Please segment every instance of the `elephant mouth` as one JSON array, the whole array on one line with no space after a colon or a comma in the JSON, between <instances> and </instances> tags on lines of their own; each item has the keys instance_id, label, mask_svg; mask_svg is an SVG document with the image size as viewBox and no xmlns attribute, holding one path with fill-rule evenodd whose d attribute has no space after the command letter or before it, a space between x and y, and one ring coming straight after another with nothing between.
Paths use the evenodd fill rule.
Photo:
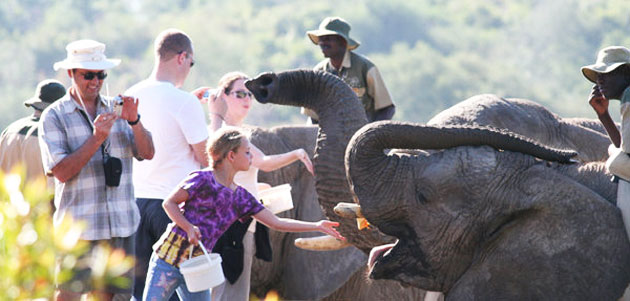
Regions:
<instances>
[{"instance_id":1,"label":"elephant mouth","mask_svg":"<svg viewBox=\"0 0 630 301\"><path fill-rule=\"evenodd\" d=\"M370 253L368 260L368 264L369 276L374 279L395 279L397 274L401 272L400 259L404 258L402 252L403 244L400 240L393 244L382 245L373 248Z\"/></svg>"},{"instance_id":2,"label":"elephant mouth","mask_svg":"<svg viewBox=\"0 0 630 301\"><path fill-rule=\"evenodd\" d=\"M368 260L368 276L373 279L383 279L396 280L404 287L412 286L427 289L427 283L432 283L433 277L429 264L426 262L424 253L419 247L411 241L399 238L396 243L374 247L371 251Z\"/></svg>"}]
</instances>

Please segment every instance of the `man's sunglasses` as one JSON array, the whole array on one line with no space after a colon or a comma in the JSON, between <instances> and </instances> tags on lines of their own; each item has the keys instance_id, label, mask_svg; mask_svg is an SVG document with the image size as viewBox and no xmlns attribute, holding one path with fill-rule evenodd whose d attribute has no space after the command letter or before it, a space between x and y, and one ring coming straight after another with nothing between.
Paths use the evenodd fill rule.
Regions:
<instances>
[{"instance_id":1,"label":"man's sunglasses","mask_svg":"<svg viewBox=\"0 0 630 301\"><path fill-rule=\"evenodd\" d=\"M252 98L253 96L254 95L250 92L249 91L238 90L236 91L229 92L231 93L229 94L233 94L237 97L236 98L242 99L246 97Z\"/></svg>"},{"instance_id":2,"label":"man's sunglasses","mask_svg":"<svg viewBox=\"0 0 630 301\"><path fill-rule=\"evenodd\" d=\"M89 81L90 80L94 79L94 77L96 77L100 80L104 80L107 76L107 73L103 71L98 71L100 72L86 72L82 75L84 79Z\"/></svg>"},{"instance_id":3,"label":"man's sunglasses","mask_svg":"<svg viewBox=\"0 0 630 301\"><path fill-rule=\"evenodd\" d=\"M189 53L183 50L181 51L180 51L176 54L180 55L182 53L186 52L186 58L190 57L189 56ZM195 64L194 58L192 61L191 59L190 67L192 68Z\"/></svg>"}]
</instances>

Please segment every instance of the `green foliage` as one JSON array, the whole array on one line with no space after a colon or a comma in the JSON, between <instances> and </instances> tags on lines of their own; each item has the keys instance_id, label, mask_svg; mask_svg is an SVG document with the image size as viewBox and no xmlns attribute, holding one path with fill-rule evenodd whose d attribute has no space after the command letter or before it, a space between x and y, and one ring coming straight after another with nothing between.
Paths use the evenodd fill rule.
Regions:
<instances>
[{"instance_id":1,"label":"green foliage","mask_svg":"<svg viewBox=\"0 0 630 301\"><path fill-rule=\"evenodd\" d=\"M578 70L581 66L593 63L598 49L611 44L630 46L630 38L625 31L630 25L630 2L623 0L538 0L492 1L380 0L323 1L245 0L226 1L210 0L123 1L37 0L20 1L9 0L0 2L0 59L3 65L0 75L0 93L6 97L0 105L0 128L29 112L21 103L32 95L36 82L51 76L69 85L67 74L52 71L52 64L65 57L65 45L72 40L89 37L106 43L108 56L122 59L124 63L111 71L107 81L111 94L120 93L136 82L148 76L153 65L152 41L161 30L172 27L186 31L194 39L196 64L183 89L191 90L200 86L213 86L224 73L238 69L254 77L259 72L311 67L324 57L306 36L305 31L315 29L325 16L340 15L352 24L351 36L361 42L358 52L371 58L379 67L398 107L395 119L424 122L441 110L474 94L493 93L501 96L527 98L538 101L560 115L567 117L581 116L595 118L586 100L591 87ZM255 104L247 123L264 126L305 122L298 108Z\"/></svg>"},{"instance_id":2,"label":"green foliage","mask_svg":"<svg viewBox=\"0 0 630 301\"><path fill-rule=\"evenodd\" d=\"M50 200L53 194L46 188L46 182L43 177L32 182L22 184L20 179L25 173L18 167L15 174L0 175L0 293L7 300L20 300L52 297L54 290L54 275L56 264L60 262L60 279L69 279L72 274L69 269L82 263L78 257L86 251L87 245L79 240L83 225L69 218L65 219L53 229L52 224ZM93 288L104 288L108 283L121 286L130 285L121 276L133 266L133 259L125 256L121 251L113 251L105 246L98 246L98 252L92 280Z\"/></svg>"}]
</instances>

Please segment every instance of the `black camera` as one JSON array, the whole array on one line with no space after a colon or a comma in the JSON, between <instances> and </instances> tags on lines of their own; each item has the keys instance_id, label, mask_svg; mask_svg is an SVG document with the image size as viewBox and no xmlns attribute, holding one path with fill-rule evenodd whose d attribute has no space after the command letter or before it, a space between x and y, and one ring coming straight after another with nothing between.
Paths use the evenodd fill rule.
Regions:
<instances>
[{"instance_id":1,"label":"black camera","mask_svg":"<svg viewBox=\"0 0 630 301\"><path fill-rule=\"evenodd\" d=\"M122 162L119 158L108 156L110 155L105 155L103 164L104 170L106 186L115 187L119 186L121 176L122 172Z\"/></svg>"}]
</instances>

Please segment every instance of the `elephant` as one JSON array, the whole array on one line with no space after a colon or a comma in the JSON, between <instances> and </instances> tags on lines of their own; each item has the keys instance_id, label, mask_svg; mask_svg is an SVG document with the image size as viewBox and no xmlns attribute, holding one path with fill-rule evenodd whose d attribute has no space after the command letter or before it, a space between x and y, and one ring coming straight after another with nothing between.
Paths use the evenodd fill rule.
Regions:
<instances>
[{"instance_id":1,"label":"elephant","mask_svg":"<svg viewBox=\"0 0 630 301\"><path fill-rule=\"evenodd\" d=\"M552 147L572 149L578 151L577 159L583 162L604 161L608 158L608 148L610 141L604 128L598 120L579 118L563 118L551 112L541 105L530 100L515 98L504 98L491 94L483 94L471 97L439 113L428 121L426 125L456 125L460 124L488 126L506 129Z\"/></svg>"},{"instance_id":2,"label":"elephant","mask_svg":"<svg viewBox=\"0 0 630 301\"><path fill-rule=\"evenodd\" d=\"M373 227L359 230L354 219L343 218L334 213L334 207L340 202L352 202L353 196L349 188L344 167L344 159L345 149L352 135L367 122L363 109L355 93L342 81L336 76L326 73L307 70L291 70L277 73L264 73L244 83L249 91L253 93L258 102L307 107L315 111L319 117L317 140L313 161L315 173L315 186L319 204L327 218L340 223L338 230L353 246L365 255L362 265L367 264L367 255L372 247L395 241L394 237L385 235ZM415 288L403 288L395 281L380 281L366 282L362 275L366 268L357 269L345 288L341 288L328 297L332 300L346 298L361 300L372 300L378 296L391 300L418 300L424 297L425 291ZM352 295L347 295L346 287L353 290ZM369 294L359 296L358 291ZM327 256L334 256L330 253L326 252Z\"/></svg>"},{"instance_id":3,"label":"elephant","mask_svg":"<svg viewBox=\"0 0 630 301\"><path fill-rule=\"evenodd\" d=\"M370 277L374 279L390 279L419 288L444 292L446 300L618 300L630 281L630 242L625 232L620 212L611 201L580 181L589 177L607 179L608 175L601 171L583 170L588 164L569 164L574 153L546 148L520 136L506 131L474 126L434 126L397 122L376 122L365 126L354 135L347 148L345 162L348 179L365 218L381 231L398 239L396 243L379 249L370 259ZM390 148L435 150L419 156L400 156L387 154L383 151Z\"/></svg>"},{"instance_id":4,"label":"elephant","mask_svg":"<svg viewBox=\"0 0 630 301\"><path fill-rule=\"evenodd\" d=\"M366 230L358 231L354 225L354 221L341 219L333 212L332 207L346 199L354 200L358 195L346 195L345 179L338 169L341 165L339 152L347 146L348 137L360 127L366 124L357 110L361 108L353 93L335 77L325 74L315 74L311 71L300 70L277 73L265 73L245 84L260 103L272 103L306 107L315 110L321 118L320 120L317 147L314 160L316 173L320 178L316 178L319 201L327 217L333 220L339 220L345 227L340 228L341 232L356 246L364 252L376 243L391 240L388 236L381 233L366 235ZM571 176L573 181L581 183L578 189L596 195L601 192L600 200L609 203L615 199L614 194L608 193L615 190L615 184L609 182L601 164L593 163L574 165L565 165L546 162L543 165ZM390 299L400 299L418 292L407 291L396 295L389 295ZM441 286L429 286L415 285L420 288L435 290L446 290ZM411 159L415 156L404 156L393 153L392 157ZM627 238L622 238L623 248L627 248ZM399 177L394 177L393 182L404 180ZM619 221L617 216L606 221ZM456 296L451 292L447 292L449 297ZM363 290L370 286L364 284ZM377 177L378 172L372 174ZM408 272L414 274L413 270Z\"/></svg>"},{"instance_id":5,"label":"elephant","mask_svg":"<svg viewBox=\"0 0 630 301\"><path fill-rule=\"evenodd\" d=\"M273 262L265 262L255 258L252 269L251 292L261 297L272 290L277 291L282 299L299 300L312 300L321 299L337 291L337 295L347 297L352 296L352 290L344 289L343 285L365 264L367 257L363 252L353 248L347 248L336 251L324 252L314 252L296 248L292 243L296 238L315 235L306 233L289 233L270 231L270 237L273 253ZM293 187L291 191L295 209L279 213L279 216L311 221L324 219L323 213L316 199L315 182L313 177L302 164L292 164L286 167L270 172L259 171L259 182L269 183L273 186L288 183ZM301 147L311 154L315 149L317 126L279 126L268 129L249 127L252 143L258 147L267 155L282 153Z\"/></svg>"}]
</instances>

